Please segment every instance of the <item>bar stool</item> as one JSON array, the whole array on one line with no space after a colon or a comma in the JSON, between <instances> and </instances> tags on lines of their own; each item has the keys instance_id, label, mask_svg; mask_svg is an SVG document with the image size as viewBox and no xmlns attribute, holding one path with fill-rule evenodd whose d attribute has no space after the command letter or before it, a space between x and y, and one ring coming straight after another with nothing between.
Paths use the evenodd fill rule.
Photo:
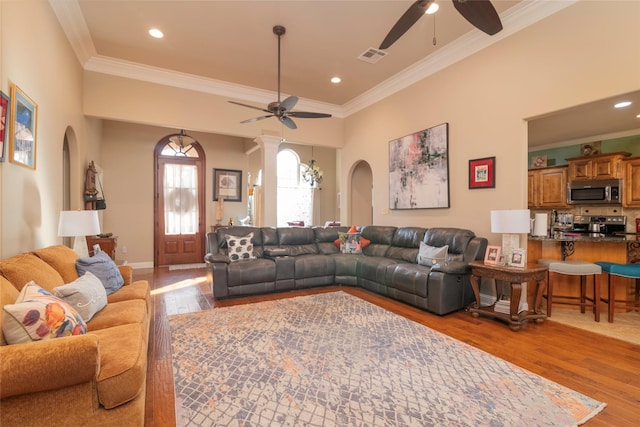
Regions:
<instances>
[{"instance_id":1,"label":"bar stool","mask_svg":"<svg viewBox=\"0 0 640 427\"><path fill-rule=\"evenodd\" d=\"M608 322L612 323L614 320L614 312L616 306L622 307L636 311L640 310L640 264L624 264L608 262L596 262L608 276L607 286L608 288L608 298L602 298L602 300L608 303ZM611 276L617 276L635 279L635 294L633 300L615 300L615 284L611 284Z\"/></svg>"},{"instance_id":2,"label":"bar stool","mask_svg":"<svg viewBox=\"0 0 640 427\"><path fill-rule=\"evenodd\" d=\"M574 305L579 305L581 309L581 313L585 313L585 308L588 306L593 308L595 321L600 322L600 278L602 269L598 264L581 261L566 261L543 259L539 259L537 263L548 266L549 274L547 294L547 317L551 317L554 298L556 298L556 303ZM580 276L580 297L558 295L553 295L554 279L555 274L561 274L573 276ZM593 299L586 296L586 277L591 275L593 276ZM590 305L587 301L591 301Z\"/></svg>"}]
</instances>

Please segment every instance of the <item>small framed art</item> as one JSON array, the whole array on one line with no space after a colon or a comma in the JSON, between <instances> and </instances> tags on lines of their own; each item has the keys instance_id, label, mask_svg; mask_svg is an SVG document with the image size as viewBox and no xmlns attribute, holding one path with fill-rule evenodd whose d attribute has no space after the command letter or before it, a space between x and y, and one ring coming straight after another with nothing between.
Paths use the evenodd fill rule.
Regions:
<instances>
[{"instance_id":1,"label":"small framed art","mask_svg":"<svg viewBox=\"0 0 640 427\"><path fill-rule=\"evenodd\" d=\"M509 266L518 267L524 267L526 262L526 249L520 248L518 248L513 250L509 258L508 264Z\"/></svg>"},{"instance_id":2,"label":"small framed art","mask_svg":"<svg viewBox=\"0 0 640 427\"><path fill-rule=\"evenodd\" d=\"M221 197L227 202L242 201L242 170L214 169L213 172L213 187L214 191L213 196L213 200L216 201Z\"/></svg>"},{"instance_id":3,"label":"small framed art","mask_svg":"<svg viewBox=\"0 0 640 427\"><path fill-rule=\"evenodd\" d=\"M486 250L484 262L485 264L496 265L498 262L500 258L501 252L501 247L499 246L495 246L489 245Z\"/></svg>"},{"instance_id":4,"label":"small framed art","mask_svg":"<svg viewBox=\"0 0 640 427\"><path fill-rule=\"evenodd\" d=\"M547 155L539 155L532 158L531 168L540 168L547 167Z\"/></svg>"},{"instance_id":5,"label":"small framed art","mask_svg":"<svg viewBox=\"0 0 640 427\"><path fill-rule=\"evenodd\" d=\"M495 188L495 166L496 158L495 157L489 157L477 159L469 160L469 189L490 188Z\"/></svg>"},{"instance_id":6,"label":"small framed art","mask_svg":"<svg viewBox=\"0 0 640 427\"><path fill-rule=\"evenodd\" d=\"M17 85L13 84L11 88L11 115L9 137L9 160L12 162L28 168L35 169L36 165L37 122L37 113L38 109L37 104L26 95Z\"/></svg>"},{"instance_id":7,"label":"small framed art","mask_svg":"<svg viewBox=\"0 0 640 427\"><path fill-rule=\"evenodd\" d=\"M5 93L0 91L0 162L5 161L5 148L7 144L9 131L9 97Z\"/></svg>"}]
</instances>

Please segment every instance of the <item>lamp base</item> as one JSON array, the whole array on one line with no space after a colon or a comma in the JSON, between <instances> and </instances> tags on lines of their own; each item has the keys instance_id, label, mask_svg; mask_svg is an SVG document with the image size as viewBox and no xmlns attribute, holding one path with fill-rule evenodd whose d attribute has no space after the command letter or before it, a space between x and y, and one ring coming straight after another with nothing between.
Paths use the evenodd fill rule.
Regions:
<instances>
[{"instance_id":1,"label":"lamp base","mask_svg":"<svg viewBox=\"0 0 640 427\"><path fill-rule=\"evenodd\" d=\"M82 236L77 236L75 237L74 238L74 243L73 250L81 257L85 257L83 258L89 257L89 253L88 248L86 241L86 237Z\"/></svg>"},{"instance_id":2,"label":"lamp base","mask_svg":"<svg viewBox=\"0 0 640 427\"><path fill-rule=\"evenodd\" d=\"M506 233L502 235L502 253L504 257L506 263L508 264L511 258L511 256L514 250L520 248L520 234L514 234Z\"/></svg>"}]
</instances>

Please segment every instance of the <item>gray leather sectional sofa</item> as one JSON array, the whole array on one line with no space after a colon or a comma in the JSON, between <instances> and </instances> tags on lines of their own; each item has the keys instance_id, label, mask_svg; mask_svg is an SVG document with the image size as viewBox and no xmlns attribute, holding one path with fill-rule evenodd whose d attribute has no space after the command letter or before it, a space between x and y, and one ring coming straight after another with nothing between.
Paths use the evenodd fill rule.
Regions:
<instances>
[{"instance_id":1,"label":"gray leather sectional sofa","mask_svg":"<svg viewBox=\"0 0 640 427\"><path fill-rule=\"evenodd\" d=\"M488 239L478 237L470 230L455 228L431 228L382 226L370 225L359 228L362 237L371 241L359 254L344 254L334 243L340 232L346 232L348 227L315 228L223 227L207 234L207 253L205 257L215 299L332 285L359 286L369 290L410 304L440 315L462 309L474 300L469 278L470 274L469 261L483 259ZM256 259L231 261L225 236L246 236L253 232L253 253ZM432 247L448 246L448 261L428 266L417 264L417 258L421 241Z\"/></svg>"}]
</instances>

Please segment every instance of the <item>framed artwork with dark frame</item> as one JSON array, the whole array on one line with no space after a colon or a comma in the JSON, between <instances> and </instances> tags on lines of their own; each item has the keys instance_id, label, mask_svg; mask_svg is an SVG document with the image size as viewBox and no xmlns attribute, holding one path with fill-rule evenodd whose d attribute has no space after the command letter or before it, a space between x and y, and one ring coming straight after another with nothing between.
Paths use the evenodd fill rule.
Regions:
<instances>
[{"instance_id":1,"label":"framed artwork with dark frame","mask_svg":"<svg viewBox=\"0 0 640 427\"><path fill-rule=\"evenodd\" d=\"M36 169L37 120L38 110L37 104L26 95L17 85L13 84L11 88L11 113L9 137L9 158L10 162L32 169Z\"/></svg>"},{"instance_id":2,"label":"framed artwork with dark frame","mask_svg":"<svg viewBox=\"0 0 640 427\"><path fill-rule=\"evenodd\" d=\"M490 188L495 188L495 165L496 159L495 156L489 157L469 160L469 189Z\"/></svg>"},{"instance_id":3,"label":"framed artwork with dark frame","mask_svg":"<svg viewBox=\"0 0 640 427\"><path fill-rule=\"evenodd\" d=\"M417 209L450 208L448 149L448 122L389 141L389 209Z\"/></svg>"},{"instance_id":4,"label":"framed artwork with dark frame","mask_svg":"<svg viewBox=\"0 0 640 427\"><path fill-rule=\"evenodd\" d=\"M5 93L0 91L0 162L3 162L5 160L5 156L6 146L8 141L9 127L9 108L10 102L9 98Z\"/></svg>"},{"instance_id":5,"label":"framed artwork with dark frame","mask_svg":"<svg viewBox=\"0 0 640 427\"><path fill-rule=\"evenodd\" d=\"M213 169L213 200L217 202L219 198L223 198L225 202L227 201L232 202L236 201L241 203L242 199L242 170Z\"/></svg>"}]
</instances>

